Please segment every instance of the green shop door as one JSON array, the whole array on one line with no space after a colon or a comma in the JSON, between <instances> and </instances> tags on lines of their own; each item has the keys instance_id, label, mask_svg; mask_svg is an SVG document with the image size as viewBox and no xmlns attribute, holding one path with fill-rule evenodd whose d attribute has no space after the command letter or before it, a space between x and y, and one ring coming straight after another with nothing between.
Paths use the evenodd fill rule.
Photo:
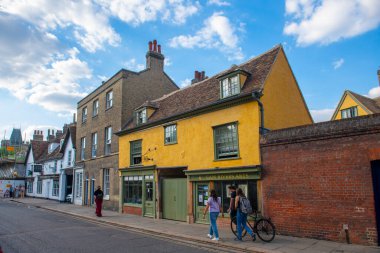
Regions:
<instances>
[{"instance_id":1,"label":"green shop door","mask_svg":"<svg viewBox=\"0 0 380 253\"><path fill-rule=\"evenodd\" d=\"M155 209L154 201L155 199L154 188L154 184L153 175L149 175L151 176L145 176L145 180L144 195L144 216L153 217L154 217Z\"/></svg>"},{"instance_id":2,"label":"green shop door","mask_svg":"<svg viewBox=\"0 0 380 253\"><path fill-rule=\"evenodd\" d=\"M163 179L162 186L162 209L163 207L162 214L164 219L168 219L182 221L186 221L187 215L187 179L181 179Z\"/></svg>"},{"instance_id":3,"label":"green shop door","mask_svg":"<svg viewBox=\"0 0 380 253\"><path fill-rule=\"evenodd\" d=\"M209 217L208 212L204 220L203 215L206 205L209 195L209 184L207 183L195 183L195 221L198 223L209 223Z\"/></svg>"}]
</instances>

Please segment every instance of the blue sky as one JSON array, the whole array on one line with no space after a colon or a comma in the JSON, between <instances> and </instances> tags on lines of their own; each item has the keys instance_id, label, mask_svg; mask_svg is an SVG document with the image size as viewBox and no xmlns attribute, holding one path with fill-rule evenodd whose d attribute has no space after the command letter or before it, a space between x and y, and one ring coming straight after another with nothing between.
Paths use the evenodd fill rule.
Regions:
<instances>
[{"instance_id":1,"label":"blue sky","mask_svg":"<svg viewBox=\"0 0 380 253\"><path fill-rule=\"evenodd\" d=\"M157 39L166 58L165 70L180 87L186 86L193 77L195 70L204 70L209 77L235 64L241 63L268 50L277 44L282 43L295 75L310 110L316 121L328 120L346 89L371 97L380 96L380 88L376 72L380 65L380 0L287 0L283 1L247 0L205 0L201 1L183 0L83 0L79 1L25 0L16 1L2 0L0 6L0 106L2 113L0 120L0 137L9 136L13 127L21 127L28 139L34 129L62 128L63 124L72 122L72 113L76 111L76 103L87 94L122 68L138 71L145 68L145 54L150 40Z\"/></svg>"}]
</instances>

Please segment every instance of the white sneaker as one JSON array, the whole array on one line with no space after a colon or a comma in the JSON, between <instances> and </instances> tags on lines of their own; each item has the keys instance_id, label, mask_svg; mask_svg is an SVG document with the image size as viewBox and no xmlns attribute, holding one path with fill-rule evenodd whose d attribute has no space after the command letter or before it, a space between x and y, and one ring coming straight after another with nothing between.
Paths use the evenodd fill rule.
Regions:
<instances>
[{"instance_id":1,"label":"white sneaker","mask_svg":"<svg viewBox=\"0 0 380 253\"><path fill-rule=\"evenodd\" d=\"M206 235L211 239L213 238L213 236L209 234Z\"/></svg>"},{"instance_id":2,"label":"white sneaker","mask_svg":"<svg viewBox=\"0 0 380 253\"><path fill-rule=\"evenodd\" d=\"M219 241L219 238L216 238L216 237L211 240L215 241Z\"/></svg>"}]
</instances>

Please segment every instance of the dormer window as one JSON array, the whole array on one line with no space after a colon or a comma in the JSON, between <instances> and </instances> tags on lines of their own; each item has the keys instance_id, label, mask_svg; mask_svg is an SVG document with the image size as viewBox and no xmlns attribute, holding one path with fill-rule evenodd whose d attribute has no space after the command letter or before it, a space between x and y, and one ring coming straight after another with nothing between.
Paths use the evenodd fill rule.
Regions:
<instances>
[{"instance_id":1,"label":"dormer window","mask_svg":"<svg viewBox=\"0 0 380 253\"><path fill-rule=\"evenodd\" d=\"M141 110L136 112L136 121L137 125L139 125L143 124L147 122L147 115L146 108L145 108Z\"/></svg>"},{"instance_id":2,"label":"dormer window","mask_svg":"<svg viewBox=\"0 0 380 253\"><path fill-rule=\"evenodd\" d=\"M227 77L221 81L221 98L224 98L235 95L240 93L240 84L239 80L238 75L233 75L235 76Z\"/></svg>"}]
</instances>

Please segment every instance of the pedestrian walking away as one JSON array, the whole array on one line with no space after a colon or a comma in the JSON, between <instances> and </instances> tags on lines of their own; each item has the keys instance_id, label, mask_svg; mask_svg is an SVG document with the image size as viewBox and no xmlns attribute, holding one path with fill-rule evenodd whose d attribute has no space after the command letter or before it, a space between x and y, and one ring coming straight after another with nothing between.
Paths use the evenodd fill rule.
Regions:
<instances>
[{"instance_id":1,"label":"pedestrian walking away","mask_svg":"<svg viewBox=\"0 0 380 253\"><path fill-rule=\"evenodd\" d=\"M247 231L249 235L251 235L252 240L254 241L256 240L256 236L251 229L247 224L247 216L251 211L252 213L252 208L249 201L246 197L241 188L238 188L236 192L235 204L235 208L237 211L237 238L234 240L242 241L242 232L243 228Z\"/></svg>"},{"instance_id":2,"label":"pedestrian walking away","mask_svg":"<svg viewBox=\"0 0 380 253\"><path fill-rule=\"evenodd\" d=\"M95 200L96 206L96 212L95 212L98 217L102 217L102 213L101 212L102 208L103 196L103 191L102 191L100 186L98 186L96 191L94 193Z\"/></svg>"},{"instance_id":3,"label":"pedestrian walking away","mask_svg":"<svg viewBox=\"0 0 380 253\"><path fill-rule=\"evenodd\" d=\"M230 214L230 218L232 221L234 217L236 217L235 199L236 197L236 187L233 185L229 185L228 188L230 192L230 203L229 208L227 212L231 213Z\"/></svg>"},{"instance_id":4,"label":"pedestrian walking away","mask_svg":"<svg viewBox=\"0 0 380 253\"><path fill-rule=\"evenodd\" d=\"M203 214L203 218L205 218L205 216L208 210L209 210L210 224L209 234L206 235L211 239L215 241L219 241L219 237L217 225L217 219L219 215L220 212L222 212L221 207L221 198L216 196L216 192L215 190L211 190L210 194L210 198L208 198L206 207Z\"/></svg>"}]
</instances>

